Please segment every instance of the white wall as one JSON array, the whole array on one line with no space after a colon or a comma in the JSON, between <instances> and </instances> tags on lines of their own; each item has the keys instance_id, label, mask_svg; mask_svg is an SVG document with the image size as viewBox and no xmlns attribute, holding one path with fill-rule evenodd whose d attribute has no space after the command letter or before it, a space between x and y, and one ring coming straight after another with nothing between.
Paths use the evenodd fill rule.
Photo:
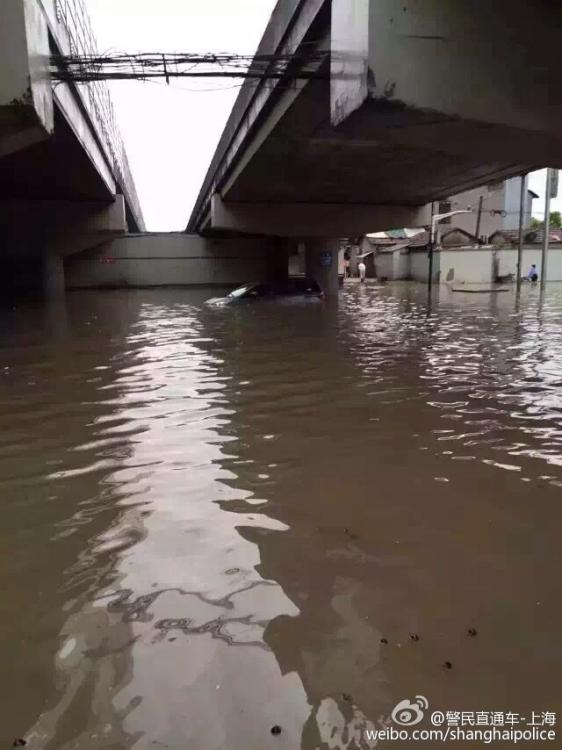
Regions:
<instances>
[{"instance_id":1,"label":"white wall","mask_svg":"<svg viewBox=\"0 0 562 750\"><path fill-rule=\"evenodd\" d=\"M394 279L393 253L389 252L384 253L380 252L375 255L374 261L375 265L375 272L378 279L383 278L391 280Z\"/></svg>"},{"instance_id":2,"label":"white wall","mask_svg":"<svg viewBox=\"0 0 562 750\"><path fill-rule=\"evenodd\" d=\"M434 281L444 283L490 283L495 276L493 269L493 253L491 249L443 250L434 251L433 272ZM400 279L409 278L422 282L427 282L429 266L428 252L424 250L411 250L407 256L398 252L393 254L389 253L377 256L377 272L382 257L386 273L380 273L390 279ZM388 259L394 256L394 263Z\"/></svg>"},{"instance_id":3,"label":"white wall","mask_svg":"<svg viewBox=\"0 0 562 750\"><path fill-rule=\"evenodd\" d=\"M549 250L547 258L547 279L550 281L562 281L562 248L556 247ZM498 251L500 275L505 275L510 274L516 275L517 267L517 249L502 249ZM532 264L536 265L540 277L541 271L541 250L538 246L531 248L524 248L523 252L522 273L523 277L527 275Z\"/></svg>"},{"instance_id":4,"label":"white wall","mask_svg":"<svg viewBox=\"0 0 562 750\"><path fill-rule=\"evenodd\" d=\"M410 251L409 259L410 263L409 275L411 279L418 281L427 282L428 278L429 262L428 253L426 249L423 249ZM440 263L440 256L439 252L434 252L433 273L434 281L438 278Z\"/></svg>"},{"instance_id":5,"label":"white wall","mask_svg":"<svg viewBox=\"0 0 562 750\"><path fill-rule=\"evenodd\" d=\"M391 252L378 252L375 256L375 269L377 277L396 280L409 278L410 274L410 254L405 250L399 250Z\"/></svg>"},{"instance_id":6,"label":"white wall","mask_svg":"<svg viewBox=\"0 0 562 750\"><path fill-rule=\"evenodd\" d=\"M137 235L127 235L102 243L92 250L65 258L66 284L68 288L188 285L231 285L268 278L280 266L271 260L283 251L281 245L273 240L233 238L229 239L213 239L178 233L149 233ZM434 280L443 283L455 283L490 284L493 279L494 251L496 255L499 275L516 274L517 249L482 249L436 251L434 255ZM427 250L412 250L407 254L400 252L378 254L375 259L377 276L392 279L410 279L427 283L428 269ZM547 275L549 281L562 281L562 247L549 250ZM536 263L540 275L540 247L524 250L523 273L527 273L532 263ZM447 279L452 268L453 278Z\"/></svg>"},{"instance_id":7,"label":"white wall","mask_svg":"<svg viewBox=\"0 0 562 750\"><path fill-rule=\"evenodd\" d=\"M95 249L67 258L65 264L66 284L67 288L188 285L230 285L267 278L272 266L269 261L271 253L282 252L276 243L267 240L227 239L210 239L193 235L168 233L149 233L137 235L126 235L104 243Z\"/></svg>"},{"instance_id":8,"label":"white wall","mask_svg":"<svg viewBox=\"0 0 562 750\"><path fill-rule=\"evenodd\" d=\"M495 249L489 248L458 250L442 250L435 253L434 260L434 270L439 272L439 283L491 284L494 280L496 275L494 268L494 253L497 265L497 273L501 276L516 275L517 259L517 249ZM414 251L410 253L410 278L419 281L427 281L428 260L426 252ZM562 248L557 247L549 250L547 265L547 280L552 281L562 281ZM522 274L526 276L532 263L536 264L540 276L541 271L540 264L541 249L537 247L524 249Z\"/></svg>"},{"instance_id":9,"label":"white wall","mask_svg":"<svg viewBox=\"0 0 562 750\"><path fill-rule=\"evenodd\" d=\"M440 279L441 283L464 283L481 284L492 283L495 278L493 267L493 251L489 249L443 250L439 251L441 272Z\"/></svg>"},{"instance_id":10,"label":"white wall","mask_svg":"<svg viewBox=\"0 0 562 750\"><path fill-rule=\"evenodd\" d=\"M402 250L393 254L394 256L393 266L396 279L407 279L410 275L410 260L408 250Z\"/></svg>"},{"instance_id":11,"label":"white wall","mask_svg":"<svg viewBox=\"0 0 562 750\"><path fill-rule=\"evenodd\" d=\"M486 284L492 283L495 276L493 268L494 258L492 248L462 250L458 249L442 249L434 252L434 281L446 284L453 283ZM427 282L428 276L428 256L426 251L415 250L410 252L410 278L417 281Z\"/></svg>"}]
</instances>

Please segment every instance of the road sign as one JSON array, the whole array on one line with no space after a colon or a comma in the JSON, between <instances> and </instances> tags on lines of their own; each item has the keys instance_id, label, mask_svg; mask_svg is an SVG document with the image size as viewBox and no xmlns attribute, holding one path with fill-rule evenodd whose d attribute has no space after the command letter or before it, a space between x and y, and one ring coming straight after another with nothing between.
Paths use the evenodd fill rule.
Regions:
<instances>
[{"instance_id":1,"label":"road sign","mask_svg":"<svg viewBox=\"0 0 562 750\"><path fill-rule=\"evenodd\" d=\"M558 194L559 180L559 170L555 169L551 169L551 197L556 198Z\"/></svg>"}]
</instances>

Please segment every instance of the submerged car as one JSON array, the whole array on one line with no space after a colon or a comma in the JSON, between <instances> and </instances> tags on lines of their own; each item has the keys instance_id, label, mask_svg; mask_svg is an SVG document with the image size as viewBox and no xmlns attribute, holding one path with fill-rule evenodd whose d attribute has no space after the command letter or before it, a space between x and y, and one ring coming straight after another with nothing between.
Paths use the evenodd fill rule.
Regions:
<instances>
[{"instance_id":1,"label":"submerged car","mask_svg":"<svg viewBox=\"0 0 562 750\"><path fill-rule=\"evenodd\" d=\"M208 299L206 304L214 306L223 306L235 303L280 299L285 300L297 300L301 299L314 300L320 300L324 298L324 294L316 280L302 277L291 277L282 282L260 282L246 284L235 289L225 296Z\"/></svg>"}]
</instances>

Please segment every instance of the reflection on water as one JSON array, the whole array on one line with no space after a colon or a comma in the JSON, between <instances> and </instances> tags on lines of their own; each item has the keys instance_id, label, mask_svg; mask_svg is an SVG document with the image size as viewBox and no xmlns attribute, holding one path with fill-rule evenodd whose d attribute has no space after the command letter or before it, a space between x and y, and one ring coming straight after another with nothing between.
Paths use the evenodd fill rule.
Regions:
<instances>
[{"instance_id":1,"label":"reflection on water","mask_svg":"<svg viewBox=\"0 0 562 750\"><path fill-rule=\"evenodd\" d=\"M117 748L367 748L364 729L378 725L400 699L425 694L433 709L537 711L561 709L557 677L562 664L558 559L562 468L562 290L549 290L542 306L533 289L517 304L512 296L444 293L428 316L423 288L403 285L346 289L338 307L259 305L219 311L203 307L204 292L180 290L71 294L60 309L22 307L4 311L0 347L1 624L0 657L6 671L0 713L4 743L23 735L32 749Z\"/></svg>"}]
</instances>

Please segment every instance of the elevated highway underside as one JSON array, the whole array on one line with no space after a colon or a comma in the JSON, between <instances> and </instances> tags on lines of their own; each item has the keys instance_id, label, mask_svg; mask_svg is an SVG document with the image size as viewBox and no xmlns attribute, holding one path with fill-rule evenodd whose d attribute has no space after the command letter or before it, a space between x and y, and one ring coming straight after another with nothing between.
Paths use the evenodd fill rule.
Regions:
<instances>
[{"instance_id":1,"label":"elevated highway underside","mask_svg":"<svg viewBox=\"0 0 562 750\"><path fill-rule=\"evenodd\" d=\"M537 163L513 160L514 147L510 151L503 141L505 133L497 133L498 144L491 145L488 131L488 141L473 149L455 149L455 144L481 138L464 122L427 123L427 118L416 117L391 103L373 103L366 112L355 113L338 128L332 126L327 115L330 110L330 85L328 81L312 81L270 131L259 147L239 165L225 185L210 217L209 229L219 228L222 220L228 229L236 229L235 219L228 225L228 216L240 215L243 223L247 219L250 231L278 234L288 232L291 236L324 234L329 229L329 234L337 236L402 226L417 218L422 220L425 213L420 208L429 202L475 186L529 170ZM526 135L513 133L512 138L526 139ZM439 146L441 141L448 144L445 150Z\"/></svg>"},{"instance_id":2,"label":"elevated highway underside","mask_svg":"<svg viewBox=\"0 0 562 750\"><path fill-rule=\"evenodd\" d=\"M562 28L562 10L557 4L519 0L509 4L508 16L504 2L488 2L484 19L480 2L461 0L451 3L409 0L280 0L258 51L301 54L308 48L330 50L330 58L318 71L322 79L273 85L269 82L245 85L226 128L189 223L190 231L258 233L297 237L335 237L428 222L428 203L467 189L544 166L562 166L562 96L559 81L560 58L556 30Z\"/></svg>"},{"instance_id":3,"label":"elevated highway underside","mask_svg":"<svg viewBox=\"0 0 562 750\"><path fill-rule=\"evenodd\" d=\"M123 144L118 133L108 92L98 84L96 88L54 83L50 75L50 54L95 45L84 6L77 0L6 0L0 7L0 261L3 267L2 284L8 286L35 286L43 283L46 289L61 290L64 286L64 256L91 247L113 235L142 230L144 223Z\"/></svg>"},{"instance_id":4,"label":"elevated highway underside","mask_svg":"<svg viewBox=\"0 0 562 750\"><path fill-rule=\"evenodd\" d=\"M113 200L113 193L107 183L101 178L98 171L58 108L54 108L54 132L52 136L4 156L1 161L0 180L0 200L50 200L57 199L83 201L104 201Z\"/></svg>"}]
</instances>

